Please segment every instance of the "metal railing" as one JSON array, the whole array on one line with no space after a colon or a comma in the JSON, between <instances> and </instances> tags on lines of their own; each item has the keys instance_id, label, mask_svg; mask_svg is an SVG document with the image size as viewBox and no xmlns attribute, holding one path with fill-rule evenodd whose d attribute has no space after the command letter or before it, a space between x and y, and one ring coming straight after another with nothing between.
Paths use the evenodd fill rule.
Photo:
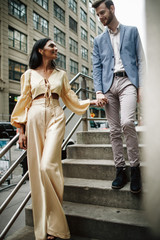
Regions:
<instances>
[{"instance_id":1,"label":"metal railing","mask_svg":"<svg viewBox=\"0 0 160 240\"><path fill-rule=\"evenodd\" d=\"M31 193L29 192L26 197L17 210L4 229L0 235L0 239L3 239L23 209L29 200L31 196ZM87 112L82 116L81 116L72 129L69 134L64 141L62 145L62 149L66 146L69 140L72 136L82 121L83 131L88 131L88 121L93 120L93 118L88 118L87 116ZM70 84L72 84L80 77L81 77L81 81L80 83L81 87L76 91L76 95L77 94L81 93L81 99L84 100L86 99L86 92L95 93L86 89L86 79L88 79L92 80L92 78L88 76L81 73L78 73L70 82ZM25 174L10 194L0 207L0 213L2 213L13 198L25 181L28 177L28 170ZM23 151L22 155L18 158L2 177L0 180L0 184L1 186L14 170L23 160L26 156L26 151ZM19 137L19 133L0 151L0 158L16 143ZM66 125L70 122L73 117L74 117L75 113L71 113L71 114L66 121ZM98 120L106 120L103 118L98 118ZM66 106L63 106L63 110L65 110Z\"/></svg>"}]
</instances>

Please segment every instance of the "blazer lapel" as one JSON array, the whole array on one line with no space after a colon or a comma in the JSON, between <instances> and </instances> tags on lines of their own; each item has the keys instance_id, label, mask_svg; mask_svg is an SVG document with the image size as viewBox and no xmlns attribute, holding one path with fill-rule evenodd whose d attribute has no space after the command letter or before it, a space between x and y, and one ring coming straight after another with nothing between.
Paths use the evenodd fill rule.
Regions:
<instances>
[{"instance_id":1,"label":"blazer lapel","mask_svg":"<svg viewBox=\"0 0 160 240\"><path fill-rule=\"evenodd\" d=\"M108 28L106 28L106 30L104 34L106 41L108 44L111 50L112 52L113 50L111 43L111 40L108 32Z\"/></svg>"},{"instance_id":2,"label":"blazer lapel","mask_svg":"<svg viewBox=\"0 0 160 240\"><path fill-rule=\"evenodd\" d=\"M120 27L120 51L121 49L121 48L124 36L125 30L125 26L121 24Z\"/></svg>"}]
</instances>

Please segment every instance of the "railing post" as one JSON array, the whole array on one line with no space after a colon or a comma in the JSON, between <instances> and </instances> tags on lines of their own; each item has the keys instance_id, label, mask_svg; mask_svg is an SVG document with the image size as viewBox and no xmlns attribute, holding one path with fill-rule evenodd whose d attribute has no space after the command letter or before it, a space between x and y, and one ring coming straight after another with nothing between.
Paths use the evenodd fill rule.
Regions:
<instances>
[{"instance_id":1,"label":"railing post","mask_svg":"<svg viewBox=\"0 0 160 240\"><path fill-rule=\"evenodd\" d=\"M82 89L81 94L81 98L82 100L86 100L86 81L85 77L82 77L81 80L81 87ZM83 118L82 121L83 119L82 123L82 127L83 131L88 131L88 127L87 114L87 110L84 115L83 113L83 117L82 115Z\"/></svg>"}]
</instances>

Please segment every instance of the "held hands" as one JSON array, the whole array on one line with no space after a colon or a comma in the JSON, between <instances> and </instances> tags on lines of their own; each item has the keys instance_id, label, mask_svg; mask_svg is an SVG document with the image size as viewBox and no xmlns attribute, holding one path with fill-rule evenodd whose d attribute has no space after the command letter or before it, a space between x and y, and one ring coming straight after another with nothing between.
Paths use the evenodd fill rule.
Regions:
<instances>
[{"instance_id":1,"label":"held hands","mask_svg":"<svg viewBox=\"0 0 160 240\"><path fill-rule=\"evenodd\" d=\"M108 100L105 95L101 92L97 92L96 95L97 102L96 105L100 107L101 107L108 103Z\"/></svg>"},{"instance_id":2,"label":"held hands","mask_svg":"<svg viewBox=\"0 0 160 240\"><path fill-rule=\"evenodd\" d=\"M99 107L101 107L108 103L108 99L106 98L104 94L100 93L102 94L96 94L96 98L98 98L96 100L92 100L90 101L90 105L95 105Z\"/></svg>"}]
</instances>

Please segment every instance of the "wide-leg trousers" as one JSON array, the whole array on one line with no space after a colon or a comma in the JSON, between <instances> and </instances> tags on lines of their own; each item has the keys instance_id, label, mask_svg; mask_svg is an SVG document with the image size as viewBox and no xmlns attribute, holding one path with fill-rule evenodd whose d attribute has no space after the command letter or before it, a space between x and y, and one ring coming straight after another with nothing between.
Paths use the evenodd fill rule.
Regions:
<instances>
[{"instance_id":1,"label":"wide-leg trousers","mask_svg":"<svg viewBox=\"0 0 160 240\"><path fill-rule=\"evenodd\" d=\"M30 180L34 224L34 229L36 240L45 240L47 233L63 239L70 239L70 234L62 206L64 184L61 160L61 147L65 130L65 118L64 113L60 105L58 100L50 98L50 101L46 103L45 98L33 100L32 105L28 112L28 116L26 129L27 135L27 154Z\"/></svg>"},{"instance_id":2,"label":"wide-leg trousers","mask_svg":"<svg viewBox=\"0 0 160 240\"><path fill-rule=\"evenodd\" d=\"M138 140L136 131L134 123L136 110L137 96L137 90L135 86L131 84L128 78L124 77L115 77L112 85L110 89L106 94L106 96L108 99L108 104L105 105L106 114L110 129L110 137L112 145L112 149L114 157L115 165L117 167L125 167L125 160L123 154L122 130L125 136L127 149L128 159L130 162L130 166L133 167L139 165L139 159Z\"/></svg>"}]
</instances>

